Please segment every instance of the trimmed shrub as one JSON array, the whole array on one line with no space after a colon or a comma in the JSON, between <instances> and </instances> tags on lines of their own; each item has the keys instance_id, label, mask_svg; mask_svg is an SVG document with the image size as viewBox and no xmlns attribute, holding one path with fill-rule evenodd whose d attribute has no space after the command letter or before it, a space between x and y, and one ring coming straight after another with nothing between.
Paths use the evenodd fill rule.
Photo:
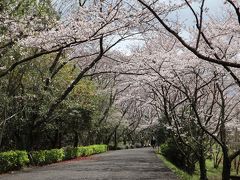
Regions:
<instances>
[{"instance_id":1,"label":"trimmed shrub","mask_svg":"<svg viewBox=\"0 0 240 180\"><path fill-rule=\"evenodd\" d=\"M65 150L65 159L70 159L83 156L89 156L95 154L102 153L107 151L107 145L92 145L88 146L82 146L74 148L70 147L67 147Z\"/></svg>"},{"instance_id":2,"label":"trimmed shrub","mask_svg":"<svg viewBox=\"0 0 240 180\"><path fill-rule=\"evenodd\" d=\"M76 157L76 151L75 153L76 149L77 148L71 147L67 147L65 148L64 149L64 155L65 153L64 159L67 160L72 159Z\"/></svg>"},{"instance_id":3,"label":"trimmed shrub","mask_svg":"<svg viewBox=\"0 0 240 180\"><path fill-rule=\"evenodd\" d=\"M45 153L45 163L48 164L55 163L63 160L64 156L64 150L62 149L52 149L50 150L46 150Z\"/></svg>"},{"instance_id":4,"label":"trimmed shrub","mask_svg":"<svg viewBox=\"0 0 240 180\"><path fill-rule=\"evenodd\" d=\"M83 156L89 156L93 154L94 153L93 148L94 147L88 146L84 147L82 147L83 151L84 151Z\"/></svg>"},{"instance_id":5,"label":"trimmed shrub","mask_svg":"<svg viewBox=\"0 0 240 180\"><path fill-rule=\"evenodd\" d=\"M42 165L54 163L61 161L64 159L72 159L78 157L85 156L89 156L93 154L102 153L107 151L107 145L92 145L90 146L71 147L67 147L64 149L57 149L47 150L33 151L28 154L26 151L12 151L4 152L0 153L0 173L19 169L26 165L30 162L31 165Z\"/></svg>"},{"instance_id":6,"label":"trimmed shrub","mask_svg":"<svg viewBox=\"0 0 240 180\"><path fill-rule=\"evenodd\" d=\"M17 153L18 159L18 163L17 161L18 167L19 168L21 168L26 165L29 164L30 160L29 161L28 153L25 151L14 151Z\"/></svg>"},{"instance_id":7,"label":"trimmed shrub","mask_svg":"<svg viewBox=\"0 0 240 180\"><path fill-rule=\"evenodd\" d=\"M91 147L93 149L93 153L95 154L102 153L107 151L107 145L91 145L93 146L88 146Z\"/></svg>"},{"instance_id":8,"label":"trimmed shrub","mask_svg":"<svg viewBox=\"0 0 240 180\"><path fill-rule=\"evenodd\" d=\"M86 150L82 147L76 147L75 149L76 157L80 157L84 155L85 151Z\"/></svg>"},{"instance_id":9,"label":"trimmed shrub","mask_svg":"<svg viewBox=\"0 0 240 180\"><path fill-rule=\"evenodd\" d=\"M64 150L65 157L63 158L67 160L72 159L74 158L83 156L85 152L85 148L83 147L66 147Z\"/></svg>"},{"instance_id":10,"label":"trimmed shrub","mask_svg":"<svg viewBox=\"0 0 240 180\"><path fill-rule=\"evenodd\" d=\"M24 166L29 163L29 160L28 155L26 151L7 151L9 152L4 152L0 153L0 172L5 172L13 170L21 169Z\"/></svg>"},{"instance_id":11,"label":"trimmed shrub","mask_svg":"<svg viewBox=\"0 0 240 180\"><path fill-rule=\"evenodd\" d=\"M33 165L44 165L45 163L45 151L43 150L39 150L41 151L33 151L29 153L30 159L30 163Z\"/></svg>"},{"instance_id":12,"label":"trimmed shrub","mask_svg":"<svg viewBox=\"0 0 240 180\"><path fill-rule=\"evenodd\" d=\"M107 145L103 144L99 144L101 145L94 145L82 147L85 148L84 156L89 156L89 155L102 153L107 151Z\"/></svg>"},{"instance_id":13,"label":"trimmed shrub","mask_svg":"<svg viewBox=\"0 0 240 180\"><path fill-rule=\"evenodd\" d=\"M65 160L73 159L79 157L85 156L89 156L93 154L102 153L107 151L107 145L92 145L90 146L71 147L67 147L63 149L56 149L48 150L34 151L29 153L30 158L31 160L31 164L34 165L41 165L54 163L60 161L64 159Z\"/></svg>"},{"instance_id":14,"label":"trimmed shrub","mask_svg":"<svg viewBox=\"0 0 240 180\"><path fill-rule=\"evenodd\" d=\"M108 150L108 146L103 144L99 145L94 145L86 146L72 147L68 147L64 148L64 152L65 156L64 159L67 160L72 159L77 157L88 156L95 154L106 152Z\"/></svg>"},{"instance_id":15,"label":"trimmed shrub","mask_svg":"<svg viewBox=\"0 0 240 180\"><path fill-rule=\"evenodd\" d=\"M31 164L34 165L41 165L53 163L63 160L64 156L64 150L62 149L51 149L53 150L48 150L34 151L30 153L31 159Z\"/></svg>"}]
</instances>

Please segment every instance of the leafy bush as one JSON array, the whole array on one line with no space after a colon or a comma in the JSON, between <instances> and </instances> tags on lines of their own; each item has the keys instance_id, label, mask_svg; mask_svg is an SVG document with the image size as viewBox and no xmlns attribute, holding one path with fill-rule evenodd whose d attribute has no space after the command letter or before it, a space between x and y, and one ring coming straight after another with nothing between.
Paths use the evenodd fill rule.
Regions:
<instances>
[{"instance_id":1,"label":"leafy bush","mask_svg":"<svg viewBox=\"0 0 240 180\"><path fill-rule=\"evenodd\" d=\"M4 152L0 153L0 172L6 172L12 170L16 170L21 168L30 162L29 161L28 155L26 151L7 151L9 152Z\"/></svg>"},{"instance_id":2,"label":"leafy bush","mask_svg":"<svg viewBox=\"0 0 240 180\"><path fill-rule=\"evenodd\" d=\"M26 165L30 162L31 165L43 165L58 162L64 159L72 159L78 157L84 156L88 156L94 154L105 152L107 151L107 145L90 145L92 146L78 147L68 147L64 149L57 149L47 150L33 151L28 154L26 151L12 151L4 152L0 153L0 173L2 172L6 172L12 170L16 170L21 168ZM28 157L29 154L29 159Z\"/></svg>"},{"instance_id":3,"label":"leafy bush","mask_svg":"<svg viewBox=\"0 0 240 180\"><path fill-rule=\"evenodd\" d=\"M65 157L66 161L68 159L72 159L78 157L85 156L89 156L93 154L95 154L102 153L107 151L107 145L90 145L92 146L88 146L72 147L67 147L64 149Z\"/></svg>"},{"instance_id":4,"label":"leafy bush","mask_svg":"<svg viewBox=\"0 0 240 180\"><path fill-rule=\"evenodd\" d=\"M164 156L171 162L177 166L181 168L184 167L184 159L185 159L182 155L182 154L172 142L168 142L168 143L163 144L160 146L161 148L162 155Z\"/></svg>"},{"instance_id":5,"label":"leafy bush","mask_svg":"<svg viewBox=\"0 0 240 180\"><path fill-rule=\"evenodd\" d=\"M64 156L64 150L62 149L53 149L49 150L46 150L45 153L45 162L46 164L55 163L63 160Z\"/></svg>"},{"instance_id":6,"label":"leafy bush","mask_svg":"<svg viewBox=\"0 0 240 180\"><path fill-rule=\"evenodd\" d=\"M33 165L44 165L45 163L45 158L46 160L45 155L45 151L43 150L39 151L36 151L30 152L29 157L30 155L30 163Z\"/></svg>"},{"instance_id":7,"label":"leafy bush","mask_svg":"<svg viewBox=\"0 0 240 180\"><path fill-rule=\"evenodd\" d=\"M168 140L168 141L160 146L162 155L168 160L175 165L181 169L191 174L194 172L195 168L195 157L193 153L190 150L186 148L182 148L181 151L179 150L175 144L170 140ZM187 157L183 155L182 151L189 156L187 156Z\"/></svg>"},{"instance_id":8,"label":"leafy bush","mask_svg":"<svg viewBox=\"0 0 240 180\"><path fill-rule=\"evenodd\" d=\"M93 154L94 154L94 152L93 147L89 146L84 146L86 147L82 147L83 151L84 151L83 156L89 156Z\"/></svg>"},{"instance_id":9,"label":"leafy bush","mask_svg":"<svg viewBox=\"0 0 240 180\"><path fill-rule=\"evenodd\" d=\"M77 148L71 147L66 147L65 149L64 147L64 152L65 156L64 159L67 160L72 159L76 157L76 151L75 153L76 149Z\"/></svg>"},{"instance_id":10,"label":"leafy bush","mask_svg":"<svg viewBox=\"0 0 240 180\"><path fill-rule=\"evenodd\" d=\"M78 157L80 157L84 155L85 149L84 147L67 147L64 149L65 157L64 159L69 160L67 159L72 159Z\"/></svg>"},{"instance_id":11,"label":"leafy bush","mask_svg":"<svg viewBox=\"0 0 240 180\"><path fill-rule=\"evenodd\" d=\"M80 157L84 155L85 151L85 148L83 147L76 147L75 149L76 157Z\"/></svg>"},{"instance_id":12,"label":"leafy bush","mask_svg":"<svg viewBox=\"0 0 240 180\"><path fill-rule=\"evenodd\" d=\"M29 154L25 151L15 151L17 154L18 158L18 162L17 163L19 168L21 168L26 165L30 162L28 155Z\"/></svg>"},{"instance_id":13,"label":"leafy bush","mask_svg":"<svg viewBox=\"0 0 240 180\"><path fill-rule=\"evenodd\" d=\"M93 145L87 147L94 149L93 150L93 154L95 154L102 153L107 151L107 145L101 144L103 145Z\"/></svg>"},{"instance_id":14,"label":"leafy bush","mask_svg":"<svg viewBox=\"0 0 240 180\"><path fill-rule=\"evenodd\" d=\"M62 149L53 149L51 150L47 150L35 151L30 153L31 159L31 164L34 165L41 165L53 163L63 160L64 156L64 150Z\"/></svg>"}]
</instances>

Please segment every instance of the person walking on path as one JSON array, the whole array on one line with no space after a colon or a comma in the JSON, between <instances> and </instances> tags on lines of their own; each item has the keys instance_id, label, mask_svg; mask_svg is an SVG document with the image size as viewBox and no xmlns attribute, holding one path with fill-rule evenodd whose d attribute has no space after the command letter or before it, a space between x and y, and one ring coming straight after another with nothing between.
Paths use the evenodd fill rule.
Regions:
<instances>
[{"instance_id":1,"label":"person walking on path","mask_svg":"<svg viewBox=\"0 0 240 180\"><path fill-rule=\"evenodd\" d=\"M156 138L153 136L151 140L151 145L153 148L154 149L156 145Z\"/></svg>"}]
</instances>

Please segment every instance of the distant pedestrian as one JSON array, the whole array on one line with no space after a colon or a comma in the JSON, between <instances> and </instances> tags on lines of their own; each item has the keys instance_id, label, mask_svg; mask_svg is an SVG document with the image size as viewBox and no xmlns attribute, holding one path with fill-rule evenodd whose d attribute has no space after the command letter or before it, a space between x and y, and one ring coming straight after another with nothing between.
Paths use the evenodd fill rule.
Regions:
<instances>
[{"instance_id":1,"label":"distant pedestrian","mask_svg":"<svg viewBox=\"0 0 240 180\"><path fill-rule=\"evenodd\" d=\"M141 143L141 147L144 147L144 140L142 138L140 142Z\"/></svg>"},{"instance_id":2,"label":"distant pedestrian","mask_svg":"<svg viewBox=\"0 0 240 180\"><path fill-rule=\"evenodd\" d=\"M156 145L156 138L154 137L152 137L151 141L151 145L154 149Z\"/></svg>"}]
</instances>

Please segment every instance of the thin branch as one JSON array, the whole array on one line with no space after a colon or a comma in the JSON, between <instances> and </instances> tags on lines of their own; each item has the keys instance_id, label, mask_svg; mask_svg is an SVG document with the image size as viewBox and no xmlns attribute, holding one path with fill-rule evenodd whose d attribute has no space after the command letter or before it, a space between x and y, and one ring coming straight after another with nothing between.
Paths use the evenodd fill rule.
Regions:
<instances>
[{"instance_id":1,"label":"thin branch","mask_svg":"<svg viewBox=\"0 0 240 180\"><path fill-rule=\"evenodd\" d=\"M209 62L221 65L223 65L231 67L240 68L240 64L231 62L224 61L213 58L202 54L195 49L195 47L190 46L183 38L179 36L177 32L176 32L162 20L156 12L148 5L143 1L141 0L137 0L150 11L162 25L166 30L178 39L181 44L189 50L199 58Z\"/></svg>"},{"instance_id":2,"label":"thin branch","mask_svg":"<svg viewBox=\"0 0 240 180\"><path fill-rule=\"evenodd\" d=\"M239 26L240 24L240 11L239 6L238 8L232 0L227 0L227 2L231 4L235 10L236 13L238 18Z\"/></svg>"}]
</instances>

